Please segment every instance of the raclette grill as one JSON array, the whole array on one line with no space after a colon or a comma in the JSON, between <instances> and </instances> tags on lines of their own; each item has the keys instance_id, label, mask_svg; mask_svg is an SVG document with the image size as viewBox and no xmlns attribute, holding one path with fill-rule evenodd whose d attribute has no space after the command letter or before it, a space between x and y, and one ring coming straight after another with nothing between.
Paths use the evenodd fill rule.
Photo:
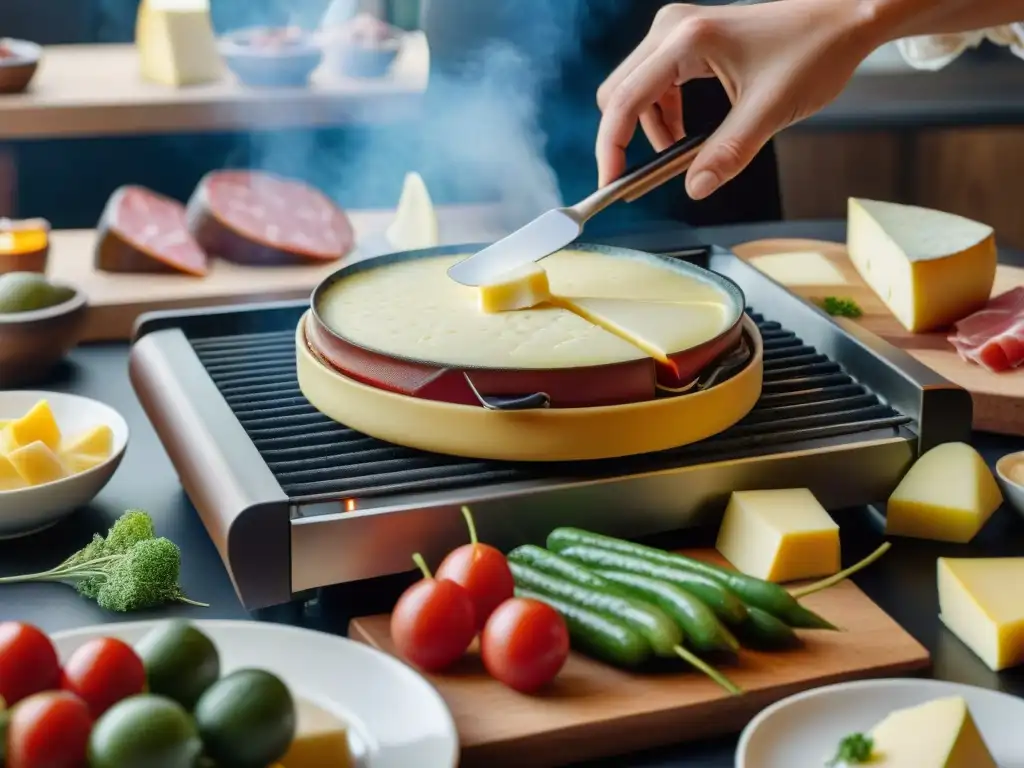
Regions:
<instances>
[{"instance_id":1,"label":"raclette grill","mask_svg":"<svg viewBox=\"0 0 1024 768\"><path fill-rule=\"evenodd\" d=\"M667 254L720 272L740 284L765 343L762 398L750 414L731 429L696 444L644 456L571 463L512 463L450 457L396 446L359 433L320 414L301 396L295 374L294 330L308 302L154 313L140 319L130 361L132 384L223 559L243 604L251 610L285 603L309 589L408 572L411 552L420 551L432 563L466 539L459 506L471 504L482 539L506 549L525 542L540 542L556 525L573 525L632 538L713 522L731 491L746 488L809 487L828 509L855 506L886 499L917 454L938 443L970 438L971 396L898 350L846 320L833 320L726 251L712 247Z\"/></svg>"}]
</instances>

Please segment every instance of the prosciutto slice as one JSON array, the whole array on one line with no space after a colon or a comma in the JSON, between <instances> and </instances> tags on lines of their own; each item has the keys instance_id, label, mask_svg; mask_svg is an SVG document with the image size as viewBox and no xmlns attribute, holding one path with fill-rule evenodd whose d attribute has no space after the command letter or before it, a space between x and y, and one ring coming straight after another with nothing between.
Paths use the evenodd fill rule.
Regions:
<instances>
[{"instance_id":1,"label":"prosciutto slice","mask_svg":"<svg viewBox=\"0 0 1024 768\"><path fill-rule=\"evenodd\" d=\"M1024 363L1024 286L1013 289L993 299L982 309L956 323L949 339L962 358L982 366L992 372L1004 372L1015 368Z\"/></svg>"}]
</instances>

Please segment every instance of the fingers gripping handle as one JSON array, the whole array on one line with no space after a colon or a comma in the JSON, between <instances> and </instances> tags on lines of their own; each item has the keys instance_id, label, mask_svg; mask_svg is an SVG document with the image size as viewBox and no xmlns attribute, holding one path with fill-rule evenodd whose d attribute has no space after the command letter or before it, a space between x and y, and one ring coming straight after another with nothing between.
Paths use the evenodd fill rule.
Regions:
<instances>
[{"instance_id":1,"label":"fingers gripping handle","mask_svg":"<svg viewBox=\"0 0 1024 768\"><path fill-rule=\"evenodd\" d=\"M594 193L573 207L581 221L585 221L618 200L632 202L684 172L689 168L707 137L703 134L690 137L685 137L657 155L652 159L628 170L620 177Z\"/></svg>"}]
</instances>

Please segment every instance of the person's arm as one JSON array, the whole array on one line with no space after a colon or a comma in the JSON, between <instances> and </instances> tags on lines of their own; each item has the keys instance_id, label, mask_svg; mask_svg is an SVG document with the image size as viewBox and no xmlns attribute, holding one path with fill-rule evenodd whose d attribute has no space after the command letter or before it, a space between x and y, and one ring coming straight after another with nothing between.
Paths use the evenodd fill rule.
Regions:
<instances>
[{"instance_id":1,"label":"person's arm","mask_svg":"<svg viewBox=\"0 0 1024 768\"><path fill-rule=\"evenodd\" d=\"M645 39L600 87L597 101L603 114L596 144L600 185L619 177L625 166L625 150L639 124L658 151L682 137L682 111L677 86L697 78L715 77L722 82L734 107L701 150L687 173L687 189L694 199L705 198L744 169L774 134L822 109L839 94L860 63L879 46L903 37L965 31L1024 20L1024 0L780 0L763 4L709 7L674 3L663 8Z\"/></svg>"}]
</instances>

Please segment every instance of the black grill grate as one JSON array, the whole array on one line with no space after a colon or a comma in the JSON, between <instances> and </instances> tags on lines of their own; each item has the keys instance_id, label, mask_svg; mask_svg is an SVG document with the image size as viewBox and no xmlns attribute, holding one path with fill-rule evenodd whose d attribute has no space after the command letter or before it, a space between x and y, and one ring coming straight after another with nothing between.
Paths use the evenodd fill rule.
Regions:
<instances>
[{"instance_id":1,"label":"black grill grate","mask_svg":"<svg viewBox=\"0 0 1024 768\"><path fill-rule=\"evenodd\" d=\"M523 464L455 458L396 446L367 436L329 420L306 402L297 385L294 356L294 324L279 331L191 339L195 352L289 498L296 502L346 498L369 498L416 492L445 490L550 477L589 477L618 475L743 456L806 441L899 427L910 421L848 375L842 367L775 322L747 310L761 330L765 348L763 395L754 410L741 422L725 432L694 445L642 457L566 464Z\"/></svg>"}]
</instances>

